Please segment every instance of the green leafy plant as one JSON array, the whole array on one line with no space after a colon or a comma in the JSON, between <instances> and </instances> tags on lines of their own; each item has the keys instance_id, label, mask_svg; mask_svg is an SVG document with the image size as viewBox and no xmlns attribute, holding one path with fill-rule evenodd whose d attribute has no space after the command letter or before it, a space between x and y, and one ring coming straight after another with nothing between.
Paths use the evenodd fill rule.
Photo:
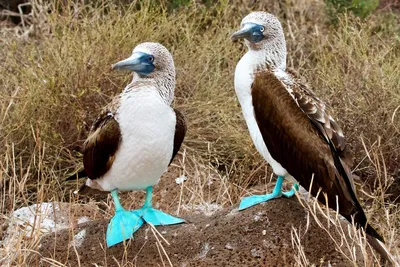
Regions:
<instances>
[{"instance_id":1,"label":"green leafy plant","mask_svg":"<svg viewBox=\"0 0 400 267\"><path fill-rule=\"evenodd\" d=\"M337 16L343 13L350 12L357 16L361 18L365 18L370 14L377 8L379 4L379 0L324 0L327 6L327 10L328 14L333 21L337 22Z\"/></svg>"}]
</instances>

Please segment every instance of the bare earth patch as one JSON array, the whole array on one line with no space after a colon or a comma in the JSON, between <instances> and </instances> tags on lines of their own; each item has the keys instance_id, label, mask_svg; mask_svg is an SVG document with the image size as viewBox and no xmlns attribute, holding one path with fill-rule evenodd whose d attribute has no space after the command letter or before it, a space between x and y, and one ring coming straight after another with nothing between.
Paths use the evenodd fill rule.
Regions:
<instances>
[{"instance_id":1,"label":"bare earth patch","mask_svg":"<svg viewBox=\"0 0 400 267\"><path fill-rule=\"evenodd\" d=\"M292 244L293 227L301 230L301 243L304 248L304 252L309 262L314 264L329 263L336 266L347 266L351 263L341 254L337 251L331 238L311 220L307 231L307 212L295 198L289 199L282 198L239 212L230 208L217 212L210 217L205 215L185 215L186 224L156 228L170 244L169 246L147 226L141 228L135 235L135 239L125 244L120 244L105 250L105 233L108 220L93 221L78 225L73 231L69 229L59 231L45 236L40 243L39 253L32 257L28 263L32 264L40 262L47 266L46 262L49 258L70 266L92 266L96 264L103 266L112 266L129 263L136 266L153 266L162 265L162 261L168 265L167 254L173 266L264 266L291 265L295 264L298 251ZM72 232L79 241L79 245L71 246ZM165 252L160 246L161 242ZM337 240L341 239L334 235Z\"/></svg>"}]
</instances>

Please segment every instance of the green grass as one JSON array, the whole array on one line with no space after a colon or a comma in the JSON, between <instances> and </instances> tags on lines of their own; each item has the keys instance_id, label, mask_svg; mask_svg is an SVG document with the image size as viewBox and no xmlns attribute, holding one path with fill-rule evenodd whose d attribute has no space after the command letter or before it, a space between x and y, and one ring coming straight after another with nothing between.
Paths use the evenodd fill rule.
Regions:
<instances>
[{"instance_id":1,"label":"green grass","mask_svg":"<svg viewBox=\"0 0 400 267\"><path fill-rule=\"evenodd\" d=\"M252 6L224 1L214 5L205 5L178 0L180 8L171 9L169 3L161 1L161 8L146 1L138 1L128 5L116 5L112 0L98 1L97 6L50 1L47 7L34 2L33 15L28 18L25 27L20 27L18 33L8 29L1 29L0 72L0 182L2 186L0 212L6 214L16 208L39 201L68 200L73 186L62 184L63 178L81 165L79 149L100 109L125 87L132 76L111 71L111 64L128 56L136 44L146 41L161 42L173 53L177 72L177 82L175 106L183 111L187 118L189 130L184 145L188 157L209 165L233 184L244 186L260 182L270 171L252 145L233 88L234 67L245 51L244 45L231 43L229 36L239 25L241 18L252 10L265 9L281 17L286 32L288 47L288 66L297 68L311 83L317 94L331 106L334 116L343 127L355 157L355 173L361 177L359 196L366 205L373 224L391 240L394 247L400 248L398 195L400 191L398 178L400 163L400 60L398 15L376 12L363 21L349 15L340 16L335 28L329 25L324 6L305 0L280 5L274 4ZM233 188L232 201L236 203L242 192ZM393 222L390 226L386 224L388 218Z\"/></svg>"}]
</instances>

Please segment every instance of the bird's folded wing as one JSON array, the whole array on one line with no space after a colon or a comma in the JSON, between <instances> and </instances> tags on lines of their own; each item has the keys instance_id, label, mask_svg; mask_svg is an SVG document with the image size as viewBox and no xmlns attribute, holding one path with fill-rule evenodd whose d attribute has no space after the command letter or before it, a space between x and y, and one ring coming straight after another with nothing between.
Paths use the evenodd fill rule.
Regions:
<instances>
[{"instance_id":1,"label":"bird's folded wing","mask_svg":"<svg viewBox=\"0 0 400 267\"><path fill-rule=\"evenodd\" d=\"M176 122L174 140L174 144L172 156L170 162L171 163L178 152L184 139L187 129L185 117L184 116L179 110L175 109L174 110L174 111L176 115Z\"/></svg>"},{"instance_id":2,"label":"bird's folded wing","mask_svg":"<svg viewBox=\"0 0 400 267\"><path fill-rule=\"evenodd\" d=\"M330 120L325 108L325 104L320 100L306 87L300 89L301 84L294 82L289 85L285 84L270 71L258 72L252 87L252 98L255 116L264 141L272 158L278 162L296 179L306 188L310 186L311 176L315 176L314 182L315 190L322 188L325 192L329 191L333 195L342 196L351 202L355 201L354 188L350 172L340 154L343 150L339 144L344 144L344 137L341 137L338 125L334 130L330 125ZM336 144L333 140L333 135L339 136L335 139L340 141Z\"/></svg>"},{"instance_id":3,"label":"bird's folded wing","mask_svg":"<svg viewBox=\"0 0 400 267\"><path fill-rule=\"evenodd\" d=\"M325 103L320 99L318 98L307 84L303 83L301 79L297 73L293 69L288 69L288 73L290 77L294 82L294 84L291 89L293 90L292 95L299 107L304 112L320 131L328 141L332 143L337 151L344 151L346 143L344 135L341 129L334 119L330 115Z\"/></svg>"},{"instance_id":4,"label":"bird's folded wing","mask_svg":"<svg viewBox=\"0 0 400 267\"><path fill-rule=\"evenodd\" d=\"M102 177L111 167L115 158L115 155L121 141L121 131L118 122L116 121L112 112L106 111L101 114L93 125L90 133L83 147L83 162L87 176L91 179L96 179Z\"/></svg>"}]
</instances>

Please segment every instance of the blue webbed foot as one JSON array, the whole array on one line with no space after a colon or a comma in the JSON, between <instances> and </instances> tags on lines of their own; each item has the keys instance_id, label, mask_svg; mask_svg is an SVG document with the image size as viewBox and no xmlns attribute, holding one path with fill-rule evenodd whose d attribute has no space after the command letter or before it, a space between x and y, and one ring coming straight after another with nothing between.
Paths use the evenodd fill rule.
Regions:
<instances>
[{"instance_id":1,"label":"blue webbed foot","mask_svg":"<svg viewBox=\"0 0 400 267\"><path fill-rule=\"evenodd\" d=\"M131 238L136 231L144 224L144 220L131 211L122 210L118 210L108 225L107 230L106 236L107 248Z\"/></svg>"},{"instance_id":2,"label":"blue webbed foot","mask_svg":"<svg viewBox=\"0 0 400 267\"><path fill-rule=\"evenodd\" d=\"M264 202L268 201L272 199L278 198L282 196L288 197L292 197L295 193L299 189L297 184L294 184L294 188L287 192L282 192L281 189L284 177L280 176L279 175L277 182L273 191L271 194L250 196L243 198L239 206L239 210L242 210L258 204Z\"/></svg>"},{"instance_id":3,"label":"blue webbed foot","mask_svg":"<svg viewBox=\"0 0 400 267\"><path fill-rule=\"evenodd\" d=\"M242 199L239 206L239 210L242 210L258 204L264 202L268 201L275 198L279 198L280 196L273 193L269 194L263 195L257 195L246 197Z\"/></svg>"},{"instance_id":4,"label":"blue webbed foot","mask_svg":"<svg viewBox=\"0 0 400 267\"><path fill-rule=\"evenodd\" d=\"M140 209L132 211L133 213L142 218L145 222L150 223L156 226L159 225L170 225L177 224L185 222L183 219L174 217L159 210L157 210L151 207L144 207Z\"/></svg>"},{"instance_id":5,"label":"blue webbed foot","mask_svg":"<svg viewBox=\"0 0 400 267\"><path fill-rule=\"evenodd\" d=\"M177 218L155 209L151 207L152 187L148 187L146 190L146 197L144 206L138 210L128 211L124 210L119 200L117 190L111 192L114 202L116 213L108 225L106 236L107 248L124 241L131 238L136 231L146 222L156 225L168 225L177 224L185 222L183 219Z\"/></svg>"},{"instance_id":6,"label":"blue webbed foot","mask_svg":"<svg viewBox=\"0 0 400 267\"><path fill-rule=\"evenodd\" d=\"M177 224L185 222L183 219L177 218L160 211L153 208L152 207L151 201L152 197L152 187L148 187L147 189L146 187L146 197L144 205L141 209L136 210L132 211L133 213L142 218L145 222L150 223L156 226L159 225L168 225Z\"/></svg>"}]
</instances>

